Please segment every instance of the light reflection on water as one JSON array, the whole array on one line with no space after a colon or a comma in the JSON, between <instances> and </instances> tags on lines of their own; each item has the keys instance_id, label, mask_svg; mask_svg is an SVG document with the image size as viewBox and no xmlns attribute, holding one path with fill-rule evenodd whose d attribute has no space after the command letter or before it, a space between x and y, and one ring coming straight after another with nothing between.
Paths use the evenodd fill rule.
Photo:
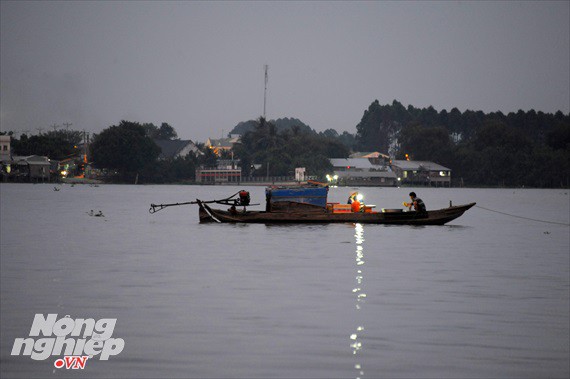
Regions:
<instances>
[{"instance_id":1,"label":"light reflection on water","mask_svg":"<svg viewBox=\"0 0 570 379\"><path fill-rule=\"evenodd\" d=\"M364 260L364 251L363 244L365 240L364 237L364 229L362 224L357 223L355 226L355 236L354 234L356 245L356 275L355 279L356 283L356 287L352 291L356 296L356 303L355 307L356 311L356 316L355 318L359 323L356 328L356 332L351 334L350 336L352 352L356 357L354 367L357 371L356 379L361 378L364 374L364 370L360 361L359 354L363 348L361 341L364 329L364 326L360 324L360 319L359 317L361 309L365 301L366 295L363 291L364 284L363 282L364 276L363 274L365 261Z\"/></svg>"}]
</instances>

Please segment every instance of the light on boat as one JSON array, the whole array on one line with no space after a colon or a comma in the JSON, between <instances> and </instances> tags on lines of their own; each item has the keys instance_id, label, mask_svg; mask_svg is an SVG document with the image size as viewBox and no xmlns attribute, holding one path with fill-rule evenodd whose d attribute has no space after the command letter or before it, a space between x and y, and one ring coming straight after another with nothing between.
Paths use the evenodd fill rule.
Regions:
<instances>
[{"instance_id":1,"label":"light on boat","mask_svg":"<svg viewBox=\"0 0 570 379\"><path fill-rule=\"evenodd\" d=\"M359 193L356 197L357 200L360 201L363 199L363 195Z\"/></svg>"}]
</instances>

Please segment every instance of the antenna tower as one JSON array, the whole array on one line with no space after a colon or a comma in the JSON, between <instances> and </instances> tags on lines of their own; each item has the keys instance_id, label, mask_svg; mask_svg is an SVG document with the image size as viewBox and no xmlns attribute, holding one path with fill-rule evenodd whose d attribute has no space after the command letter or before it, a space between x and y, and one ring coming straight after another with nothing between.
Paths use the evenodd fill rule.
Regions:
<instances>
[{"instance_id":1,"label":"antenna tower","mask_svg":"<svg viewBox=\"0 0 570 379\"><path fill-rule=\"evenodd\" d=\"M268 75L268 64L264 65L265 76L264 83L265 81L264 92L264 97L263 114L263 118L266 119L266 95L267 91Z\"/></svg>"}]
</instances>

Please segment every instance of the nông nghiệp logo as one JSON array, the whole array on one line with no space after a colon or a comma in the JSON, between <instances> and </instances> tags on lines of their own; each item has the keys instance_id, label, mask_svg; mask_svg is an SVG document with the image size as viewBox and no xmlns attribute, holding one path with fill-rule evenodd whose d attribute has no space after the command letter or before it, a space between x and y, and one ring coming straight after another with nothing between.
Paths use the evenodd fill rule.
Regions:
<instances>
[{"instance_id":1,"label":"n\u00f4ng nghi\u1ec7p logo","mask_svg":"<svg viewBox=\"0 0 570 379\"><path fill-rule=\"evenodd\" d=\"M96 320L92 318L84 319L80 318L74 319L67 315L57 320L57 314L48 314L46 318L41 314L36 314L33 321L28 338L16 338L10 355L20 355L29 356L34 360L44 360L52 356L64 356L55 360L54 364L55 368L84 369L88 359L97 357L101 360L108 360L110 356L115 356L123 351L125 343L122 338L112 338L117 319L108 318Z\"/></svg>"}]
</instances>

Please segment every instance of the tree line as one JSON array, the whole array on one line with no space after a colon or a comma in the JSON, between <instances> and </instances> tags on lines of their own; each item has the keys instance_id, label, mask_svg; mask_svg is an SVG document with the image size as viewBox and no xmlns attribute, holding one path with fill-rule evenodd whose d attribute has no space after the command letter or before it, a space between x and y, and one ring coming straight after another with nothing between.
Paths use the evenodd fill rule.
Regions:
<instances>
[{"instance_id":1,"label":"tree line","mask_svg":"<svg viewBox=\"0 0 570 379\"><path fill-rule=\"evenodd\" d=\"M190 154L184 157L166 157L159 159L161 149L154 140L174 140L177 136L176 129L167 123L162 123L159 127L151 123L140 123L123 120L118 125L114 125L104 129L101 133L96 135L90 147L92 160L96 168L101 169L112 170L115 174L108 177L107 180L121 182L132 183L136 180L140 183L171 183L190 182L194 180L196 167L207 164L211 158L211 152L198 156ZM201 149L205 151L211 149L205 149L203 144L198 144Z\"/></svg>"},{"instance_id":2,"label":"tree line","mask_svg":"<svg viewBox=\"0 0 570 379\"><path fill-rule=\"evenodd\" d=\"M570 182L570 114L566 115L559 111L554 114L549 114L532 110L506 114L499 112L486 113L467 110L462 113L457 109L437 111L432 107L420 109L411 106L405 107L394 99L393 104L381 105L376 101L369 106L356 128L355 149L386 152L398 159L404 159L405 153L415 160L430 160L452 169L452 177L456 185L461 183L472 186L497 186L568 187Z\"/></svg>"},{"instance_id":3,"label":"tree line","mask_svg":"<svg viewBox=\"0 0 570 379\"><path fill-rule=\"evenodd\" d=\"M154 140L171 140L177 137L175 129L167 123L163 123L159 126L149 123L140 123L122 120L118 125L113 125L92 136L88 147L90 163L97 169L104 170L107 175L107 180L114 182L133 183L138 175L141 183L168 183L190 181L194 179L196 166L204 163L204 159L191 155L171 159L157 160L161 151ZM82 163L85 150L83 146L85 135L82 131L66 130L57 130L30 136L23 134L17 139L13 132L4 132L0 133L12 136L11 143L12 155L19 156L39 155L48 157L53 160L75 159Z\"/></svg>"},{"instance_id":4,"label":"tree line","mask_svg":"<svg viewBox=\"0 0 570 379\"><path fill-rule=\"evenodd\" d=\"M62 160L73 156L78 153L78 145L83 141L83 132L71 130L55 130L42 134L29 136L23 133L19 138L15 138L12 132L4 133L11 136L11 148L15 155L25 156L34 155L46 156L56 160Z\"/></svg>"},{"instance_id":5,"label":"tree line","mask_svg":"<svg viewBox=\"0 0 570 379\"><path fill-rule=\"evenodd\" d=\"M242 135L240 143L233 146L233 155L224 152L223 158L241 159L242 176L293 176L295 167L305 167L310 175L322 177L333 170L328 158L346 158L353 151L377 151L388 154L396 159L403 159L407 153L412 160L429 160L451 168L454 185L488 186L569 187L570 178L570 115L559 111L554 114L531 111L505 114L498 112L486 113L468 110L461 112L456 108L438 111L431 107L425 108L405 107L395 99L391 104L382 105L376 100L364 112L354 134L345 131L341 134L332 128L318 133L298 119L288 118L269 121L262 118L239 123L229 134L238 132ZM115 181L131 182L137 175L142 183L167 183L193 180L196 168L201 166L214 167L218 157L202 144L198 144L204 154L197 157L190 153L187 157L159 160L160 148L154 143L154 139L175 139L177 134L174 128L165 122L160 125L122 121L117 125L113 125L95 135L90 146L91 159L96 167L116 172ZM77 146L83 139L81 132L58 130L35 136L24 135L11 141L15 155L45 155L60 161L77 153Z\"/></svg>"}]
</instances>

